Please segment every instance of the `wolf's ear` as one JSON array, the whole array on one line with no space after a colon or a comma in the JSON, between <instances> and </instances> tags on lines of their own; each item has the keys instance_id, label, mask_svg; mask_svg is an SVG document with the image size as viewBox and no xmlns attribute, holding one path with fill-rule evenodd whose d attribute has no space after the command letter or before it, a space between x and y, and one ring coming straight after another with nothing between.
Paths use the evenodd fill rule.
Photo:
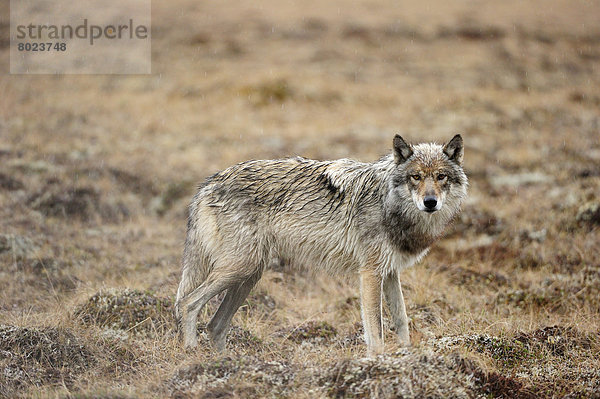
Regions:
<instances>
[{"instance_id":1,"label":"wolf's ear","mask_svg":"<svg viewBox=\"0 0 600 399\"><path fill-rule=\"evenodd\" d=\"M405 162L413 153L411 146L403 139L400 135L396 134L393 140L393 151L394 159L397 164L401 164Z\"/></svg>"},{"instance_id":2,"label":"wolf's ear","mask_svg":"<svg viewBox=\"0 0 600 399\"><path fill-rule=\"evenodd\" d=\"M457 134L444 146L443 151L448 157L451 160L455 162L459 165L462 165L463 157L464 153L463 144L463 140L460 134Z\"/></svg>"}]
</instances>

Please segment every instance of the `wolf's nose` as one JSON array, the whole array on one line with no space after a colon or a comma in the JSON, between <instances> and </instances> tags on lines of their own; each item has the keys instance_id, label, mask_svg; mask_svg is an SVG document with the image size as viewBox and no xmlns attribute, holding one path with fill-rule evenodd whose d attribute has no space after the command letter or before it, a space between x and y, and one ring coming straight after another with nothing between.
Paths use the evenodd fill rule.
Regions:
<instances>
[{"instance_id":1,"label":"wolf's nose","mask_svg":"<svg viewBox=\"0 0 600 399\"><path fill-rule=\"evenodd\" d=\"M427 209L428 210L432 210L436 207L437 203L437 202L436 198L432 196L429 196L424 198L424 204Z\"/></svg>"}]
</instances>

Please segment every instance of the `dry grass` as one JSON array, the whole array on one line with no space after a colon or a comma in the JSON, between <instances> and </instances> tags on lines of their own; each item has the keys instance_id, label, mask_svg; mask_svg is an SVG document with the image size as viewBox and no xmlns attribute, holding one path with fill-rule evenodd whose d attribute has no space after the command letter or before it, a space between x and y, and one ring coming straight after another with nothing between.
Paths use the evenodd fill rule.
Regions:
<instances>
[{"instance_id":1,"label":"dry grass","mask_svg":"<svg viewBox=\"0 0 600 399\"><path fill-rule=\"evenodd\" d=\"M0 76L0 396L80 398L187 397L479 397L597 397L600 390L600 194L600 8L596 2L572 1L440 2L403 4L388 1L307 3L178 1L153 4L153 76ZM466 143L465 167L471 180L470 197L463 214L422 263L404 273L404 288L411 321L413 347L401 350L387 331L387 355L366 361L355 282L281 268L268 272L235 318L225 355L213 354L203 334L199 350L184 352L175 338L171 306L178 281L187 203L200 179L239 160L297 155L325 159L344 157L372 160L386 152L396 131L412 141L444 140L461 131ZM218 303L214 300L201 317L204 324ZM8 48L1 42L0 57L8 67Z\"/></svg>"}]
</instances>

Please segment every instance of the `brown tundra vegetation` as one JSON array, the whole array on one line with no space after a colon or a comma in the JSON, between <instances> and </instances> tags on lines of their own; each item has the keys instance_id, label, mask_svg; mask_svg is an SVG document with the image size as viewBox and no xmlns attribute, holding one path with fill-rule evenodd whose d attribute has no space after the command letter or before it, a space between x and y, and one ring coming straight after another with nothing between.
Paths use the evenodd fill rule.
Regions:
<instances>
[{"instance_id":1,"label":"brown tundra vegetation","mask_svg":"<svg viewBox=\"0 0 600 399\"><path fill-rule=\"evenodd\" d=\"M375 1L278 2L176 0L152 3L152 75L41 76L8 74L8 1L2 2L0 53L4 72L0 81L0 397L49 398L369 397L392 398L583 398L600 397L600 3L580 0L411 2ZM173 314L189 202L197 184L215 172L240 161L300 155L316 159L352 158L370 162L389 152L395 132L413 142L442 141L459 132L465 141L464 165L471 185L462 213L422 262L402 274L413 346L397 348L387 327L385 355L366 359L356 282L279 266L268 271L235 316L224 354L209 348L204 326L222 298L215 298L199 316L199 348L187 352L178 341Z\"/></svg>"}]
</instances>

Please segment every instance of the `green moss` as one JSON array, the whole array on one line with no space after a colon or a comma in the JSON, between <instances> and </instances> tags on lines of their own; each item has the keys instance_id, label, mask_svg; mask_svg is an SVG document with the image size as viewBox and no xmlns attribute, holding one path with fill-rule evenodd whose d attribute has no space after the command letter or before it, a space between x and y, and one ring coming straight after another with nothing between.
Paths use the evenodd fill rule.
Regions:
<instances>
[{"instance_id":1,"label":"green moss","mask_svg":"<svg viewBox=\"0 0 600 399\"><path fill-rule=\"evenodd\" d=\"M256 106L265 106L274 103L282 103L294 96L294 92L293 90L285 79L278 79L280 80L271 81L260 84L256 86L249 86L242 89L241 93L247 96L249 101Z\"/></svg>"},{"instance_id":2,"label":"green moss","mask_svg":"<svg viewBox=\"0 0 600 399\"><path fill-rule=\"evenodd\" d=\"M500 362L505 366L510 367L529 359L533 357L533 353L524 343L517 340L514 340L483 335L478 335L472 340L468 342L467 347L474 349L482 353L486 353L494 359Z\"/></svg>"}]
</instances>

